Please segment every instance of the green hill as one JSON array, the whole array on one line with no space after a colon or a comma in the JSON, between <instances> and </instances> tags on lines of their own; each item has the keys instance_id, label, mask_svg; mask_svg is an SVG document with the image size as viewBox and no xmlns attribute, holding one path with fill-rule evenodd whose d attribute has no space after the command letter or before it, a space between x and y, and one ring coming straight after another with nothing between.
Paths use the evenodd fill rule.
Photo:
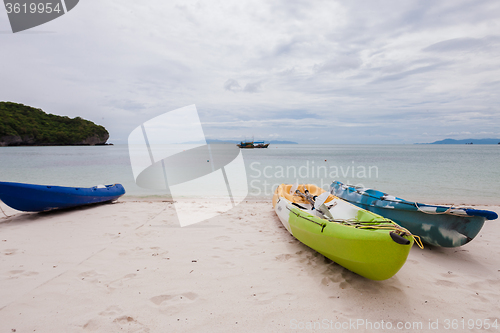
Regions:
<instances>
[{"instance_id":1,"label":"green hill","mask_svg":"<svg viewBox=\"0 0 500 333\"><path fill-rule=\"evenodd\" d=\"M50 145L104 145L109 137L109 133L103 126L97 125L92 122L79 117L73 118L48 114L41 110L21 104L9 102L0 102L0 146Z\"/></svg>"}]
</instances>

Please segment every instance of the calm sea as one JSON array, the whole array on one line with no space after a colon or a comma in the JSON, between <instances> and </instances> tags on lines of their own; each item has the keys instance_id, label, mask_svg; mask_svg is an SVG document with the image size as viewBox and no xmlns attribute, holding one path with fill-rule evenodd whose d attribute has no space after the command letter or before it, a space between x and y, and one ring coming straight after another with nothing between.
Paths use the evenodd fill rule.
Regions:
<instances>
[{"instance_id":1,"label":"calm sea","mask_svg":"<svg viewBox=\"0 0 500 333\"><path fill-rule=\"evenodd\" d=\"M437 204L500 205L500 145L272 145L267 149L242 150L246 170L249 198L271 198L274 188L281 183L314 183L326 189L333 180L377 189L395 196L411 200ZM80 147L0 147L0 180L5 181L68 186L89 187L99 184L122 183L130 197L171 197L167 191L143 189L136 185L131 166L127 145Z\"/></svg>"}]
</instances>

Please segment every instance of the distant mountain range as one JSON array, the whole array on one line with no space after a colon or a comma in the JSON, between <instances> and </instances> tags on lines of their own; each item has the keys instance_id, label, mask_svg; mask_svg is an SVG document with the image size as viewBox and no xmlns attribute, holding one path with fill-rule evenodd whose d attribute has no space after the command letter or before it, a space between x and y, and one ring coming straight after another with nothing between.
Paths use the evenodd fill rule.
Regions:
<instances>
[{"instance_id":1,"label":"distant mountain range","mask_svg":"<svg viewBox=\"0 0 500 333\"><path fill-rule=\"evenodd\" d=\"M438 141L436 141L429 144L500 144L500 139L463 139L461 140L449 139L450 138Z\"/></svg>"}]
</instances>

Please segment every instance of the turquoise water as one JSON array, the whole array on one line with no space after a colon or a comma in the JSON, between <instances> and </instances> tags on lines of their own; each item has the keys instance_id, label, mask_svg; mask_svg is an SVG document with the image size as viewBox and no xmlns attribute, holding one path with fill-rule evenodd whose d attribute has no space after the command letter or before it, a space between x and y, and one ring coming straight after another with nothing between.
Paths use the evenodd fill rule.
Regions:
<instances>
[{"instance_id":1,"label":"turquoise water","mask_svg":"<svg viewBox=\"0 0 500 333\"><path fill-rule=\"evenodd\" d=\"M500 205L500 145L494 145L272 145L267 149L242 150L245 163L250 198L270 198L275 186L281 183L314 183L326 189L333 180L377 189L387 193L407 199L439 204ZM126 145L88 147L0 147L0 180L29 183L87 187L99 184L122 183L130 197L170 197L167 191L142 189L135 184Z\"/></svg>"}]
</instances>

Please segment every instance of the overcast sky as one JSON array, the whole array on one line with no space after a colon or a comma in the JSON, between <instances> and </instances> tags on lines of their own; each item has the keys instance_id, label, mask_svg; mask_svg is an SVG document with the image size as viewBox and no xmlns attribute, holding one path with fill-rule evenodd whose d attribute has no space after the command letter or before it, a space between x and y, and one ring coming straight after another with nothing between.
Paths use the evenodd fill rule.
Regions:
<instances>
[{"instance_id":1,"label":"overcast sky","mask_svg":"<svg viewBox=\"0 0 500 333\"><path fill-rule=\"evenodd\" d=\"M0 8L0 100L17 102L40 108L49 113L74 117L79 116L105 126L110 133L110 143L125 143L132 130L143 122L170 110L193 104L197 107L207 137L214 139L238 139L289 140L301 143L405 143L430 142L446 138L500 138L500 1L463 0L435 1L310 1L306 0L248 1L81 0L73 10L53 21L20 33L12 34L5 8Z\"/></svg>"}]
</instances>

